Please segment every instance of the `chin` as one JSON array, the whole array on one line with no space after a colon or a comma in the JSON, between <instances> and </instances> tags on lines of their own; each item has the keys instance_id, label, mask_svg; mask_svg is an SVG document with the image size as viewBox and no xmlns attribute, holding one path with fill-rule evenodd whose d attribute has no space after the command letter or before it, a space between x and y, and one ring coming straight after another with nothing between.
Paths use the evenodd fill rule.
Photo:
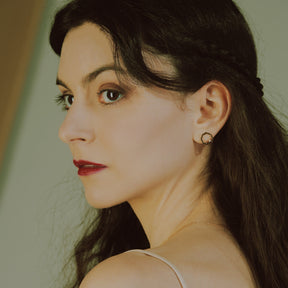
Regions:
<instances>
[{"instance_id":1,"label":"chin","mask_svg":"<svg viewBox=\"0 0 288 288\"><path fill-rule=\"evenodd\" d=\"M117 201L116 197L106 197L108 196L107 193L100 193L96 191L90 191L85 189L85 197L88 204L92 207L97 209L101 209L110 208L114 206L118 205L124 202L126 201L124 199L123 201L121 200Z\"/></svg>"}]
</instances>

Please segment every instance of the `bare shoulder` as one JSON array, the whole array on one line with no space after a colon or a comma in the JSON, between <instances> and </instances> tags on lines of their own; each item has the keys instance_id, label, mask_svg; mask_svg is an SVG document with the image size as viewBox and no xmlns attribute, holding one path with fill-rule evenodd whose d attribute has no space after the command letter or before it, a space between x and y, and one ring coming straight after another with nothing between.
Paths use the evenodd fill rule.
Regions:
<instances>
[{"instance_id":1,"label":"bare shoulder","mask_svg":"<svg viewBox=\"0 0 288 288\"><path fill-rule=\"evenodd\" d=\"M99 287L103 288L128 287L134 287L138 277L139 263L132 258L126 256L129 255L124 253L107 259L100 263L96 266L89 272L81 283L80 288L92 288Z\"/></svg>"},{"instance_id":2,"label":"bare shoulder","mask_svg":"<svg viewBox=\"0 0 288 288\"><path fill-rule=\"evenodd\" d=\"M244 257L241 252L231 239L222 234L209 232L199 230L186 237L179 237L167 244L150 250L155 255L161 256L176 267L178 271L185 281L188 288L192 287L235 288L254 288L254 282L251 275L249 267ZM80 288L93 288L97 287L106 288L136 288L174 288L181 287L180 283L173 270L165 262L161 261L155 257L150 257L142 253L134 252L136 251L117 255L102 262L89 272L81 284Z\"/></svg>"},{"instance_id":3,"label":"bare shoulder","mask_svg":"<svg viewBox=\"0 0 288 288\"><path fill-rule=\"evenodd\" d=\"M166 247L157 248L154 252L163 256L176 266L184 279L188 287L225 288L231 287L236 288L255 288L254 281L248 263L238 247L231 237L224 233L215 231L199 229L187 237L179 237L170 242Z\"/></svg>"},{"instance_id":4,"label":"bare shoulder","mask_svg":"<svg viewBox=\"0 0 288 288\"><path fill-rule=\"evenodd\" d=\"M178 287L178 283L173 274L161 262L141 254L135 253L124 253L107 259L96 266L89 272L81 283L80 288L93 288L97 287L106 288L118 288L116 287L135 288L148 288L161 288Z\"/></svg>"}]
</instances>

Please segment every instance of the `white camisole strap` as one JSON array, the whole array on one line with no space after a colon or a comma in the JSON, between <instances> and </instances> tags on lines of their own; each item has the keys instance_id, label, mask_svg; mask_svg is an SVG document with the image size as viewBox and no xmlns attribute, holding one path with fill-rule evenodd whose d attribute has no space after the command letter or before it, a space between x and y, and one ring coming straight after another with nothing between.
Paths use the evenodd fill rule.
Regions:
<instances>
[{"instance_id":1,"label":"white camisole strap","mask_svg":"<svg viewBox=\"0 0 288 288\"><path fill-rule=\"evenodd\" d=\"M187 288L187 286L182 276L178 270L173 264L163 257L150 251L137 249L133 249L135 250L130 250L125 253L132 252L136 252L148 255L149 256L156 258L165 263L173 270L176 275L177 278L182 288Z\"/></svg>"}]
</instances>

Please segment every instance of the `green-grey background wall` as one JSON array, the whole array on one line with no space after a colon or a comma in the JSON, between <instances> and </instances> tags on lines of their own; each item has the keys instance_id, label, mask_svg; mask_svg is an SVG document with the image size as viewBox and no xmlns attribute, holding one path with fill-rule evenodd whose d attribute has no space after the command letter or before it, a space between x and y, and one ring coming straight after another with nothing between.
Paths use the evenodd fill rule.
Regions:
<instances>
[{"instance_id":1,"label":"green-grey background wall","mask_svg":"<svg viewBox=\"0 0 288 288\"><path fill-rule=\"evenodd\" d=\"M58 59L52 52L48 44L48 33L54 12L63 2L62 0L48 0L35 46L35 50L22 94L21 102L10 139L0 180L0 234L0 287L40 288L57 287L57 279L63 260L63 256L74 243L80 211L85 205L81 197L80 185L73 167L69 150L57 139L57 130L65 115L54 103L53 97L58 94L55 83ZM288 8L288 0L237 0L238 5L242 8L250 24L256 40L259 58L259 74L262 78L265 88L265 98L278 107L284 115L288 106L287 72L288 62L288 38L287 34L288 22L287 16Z\"/></svg>"}]
</instances>

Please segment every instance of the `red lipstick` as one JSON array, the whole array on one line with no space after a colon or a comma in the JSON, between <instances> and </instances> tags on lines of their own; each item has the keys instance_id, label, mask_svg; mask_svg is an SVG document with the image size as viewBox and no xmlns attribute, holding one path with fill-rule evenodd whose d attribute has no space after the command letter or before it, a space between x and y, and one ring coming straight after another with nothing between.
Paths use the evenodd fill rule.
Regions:
<instances>
[{"instance_id":1,"label":"red lipstick","mask_svg":"<svg viewBox=\"0 0 288 288\"><path fill-rule=\"evenodd\" d=\"M78 160L80 161L73 160L74 165L78 168L78 175L81 176L85 176L89 175L94 174L108 167L102 164L96 163L95 163L83 160Z\"/></svg>"}]
</instances>

